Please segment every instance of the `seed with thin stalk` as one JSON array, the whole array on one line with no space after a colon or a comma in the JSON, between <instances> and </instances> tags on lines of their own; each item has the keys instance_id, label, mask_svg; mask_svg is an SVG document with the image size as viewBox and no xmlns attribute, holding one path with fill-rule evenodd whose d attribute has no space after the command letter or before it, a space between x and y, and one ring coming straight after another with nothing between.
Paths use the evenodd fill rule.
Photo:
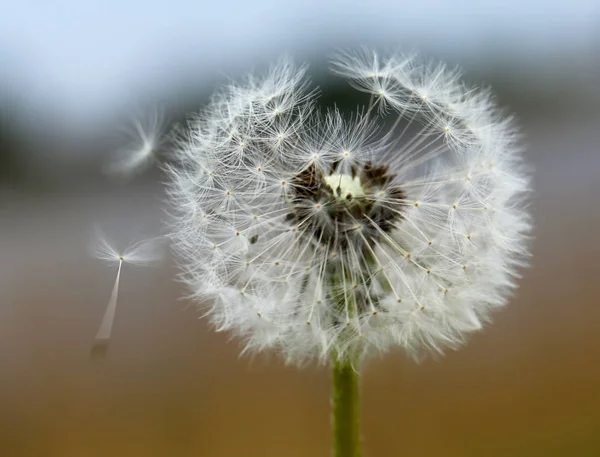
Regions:
<instances>
[{"instance_id":1,"label":"seed with thin stalk","mask_svg":"<svg viewBox=\"0 0 600 457\"><path fill-rule=\"evenodd\" d=\"M180 257L185 280L218 329L232 331L246 340L246 350L277 349L292 363L317 359L358 360L366 354L401 346L414 356L459 345L468 333L480 329L492 310L504 305L514 286L518 268L527 264L530 223L526 202L530 183L513 123L501 114L487 90L469 87L461 81L459 72L408 57L367 54L341 54L333 61L333 70L371 98L359 113L344 117L337 109L320 109L305 76L306 69L283 59L264 76L253 76L218 92L204 111L180 131L177 150L178 165L170 168L170 195L176 218L174 225L175 248Z\"/></svg>"},{"instance_id":2,"label":"seed with thin stalk","mask_svg":"<svg viewBox=\"0 0 600 457\"><path fill-rule=\"evenodd\" d=\"M112 329L115 317L122 268L124 263L134 266L147 266L156 263L162 258L161 241L162 237L152 238L133 243L123 251L119 251L111 245L107 238L101 230L96 227L94 242L92 248L92 254L97 258L108 262L112 265L117 264L117 272L111 295L102 320L97 332L92 350L93 353L101 351L107 346L112 334Z\"/></svg>"}]
</instances>

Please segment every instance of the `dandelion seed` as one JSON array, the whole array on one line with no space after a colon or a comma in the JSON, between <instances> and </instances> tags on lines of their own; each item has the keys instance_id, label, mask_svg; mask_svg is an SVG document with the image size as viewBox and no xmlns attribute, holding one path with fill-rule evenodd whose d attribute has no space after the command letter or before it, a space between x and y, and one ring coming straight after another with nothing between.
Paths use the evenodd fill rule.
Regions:
<instances>
[{"instance_id":1,"label":"dandelion seed","mask_svg":"<svg viewBox=\"0 0 600 457\"><path fill-rule=\"evenodd\" d=\"M128 177L143 172L155 162L160 149L164 142L166 137L164 134L165 126L164 115L160 112L155 110L146 113L133 120L131 128L125 132L127 137L125 145L115 153L112 159L105 168L106 173L111 175Z\"/></svg>"},{"instance_id":2,"label":"dandelion seed","mask_svg":"<svg viewBox=\"0 0 600 457\"><path fill-rule=\"evenodd\" d=\"M314 358L356 360L371 352L401 346L415 357L427 350L438 351L461 344L468 333L480 329L492 310L504 305L515 284L516 271L528 262L527 241L531 228L527 204L530 177L521 159L517 132L512 122L501 114L487 90L471 88L461 81L459 72L408 57L365 53L340 55L333 61L333 71L349 80L352 86L371 95L369 106L346 118L337 109L321 110L305 78L306 68L296 68L286 59L262 77L252 76L240 84L233 84L216 93L209 106L180 132L176 152L177 166L170 168L170 194L174 213L174 246L182 263L182 275L198 302L208 306L208 313L218 330L230 330L245 340L248 351L276 348L292 363Z\"/></svg>"},{"instance_id":3,"label":"dandelion seed","mask_svg":"<svg viewBox=\"0 0 600 457\"><path fill-rule=\"evenodd\" d=\"M95 241L93 245L92 254L97 258L108 262L112 264L118 264L116 276L111 295L102 320L96 335L92 349L92 353L100 353L104 352L111 337L112 329L115 318L118 296L122 267L124 263L141 266L148 266L157 262L162 259L162 250L161 241L163 237L158 237L136 242L122 252L114 248L100 229L95 228Z\"/></svg>"}]
</instances>

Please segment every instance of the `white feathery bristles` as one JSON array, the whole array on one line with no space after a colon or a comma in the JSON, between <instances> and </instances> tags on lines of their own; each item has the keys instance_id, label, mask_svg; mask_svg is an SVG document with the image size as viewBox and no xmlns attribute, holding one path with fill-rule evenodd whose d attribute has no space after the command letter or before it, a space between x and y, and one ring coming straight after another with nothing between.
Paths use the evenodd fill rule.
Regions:
<instances>
[{"instance_id":1,"label":"white feathery bristles","mask_svg":"<svg viewBox=\"0 0 600 457\"><path fill-rule=\"evenodd\" d=\"M169 168L171 205L175 214L173 241L182 263L182 277L219 330L230 330L246 340L246 350L276 348L291 362L335 356L354 358L400 345L414 356L460 345L468 333L480 329L492 310L504 305L515 286L519 268L526 265L529 254L527 243L531 227L527 204L530 176L522 161L518 135L512 121L497 109L489 90L469 87L462 81L460 72L410 56L386 56L365 52L340 54L333 62L333 72L350 80L352 86L371 95L369 104L349 118L336 111L317 108L317 91L309 89L305 67L297 68L287 59L272 67L264 77L249 76L242 84L231 84L215 94L208 107L179 132L175 165Z\"/></svg>"},{"instance_id":2,"label":"white feathery bristles","mask_svg":"<svg viewBox=\"0 0 600 457\"><path fill-rule=\"evenodd\" d=\"M162 239L165 237L157 237L135 242L123 251L118 250L112 246L105 235L97 226L94 231L95 237L92 247L92 255L98 259L106 261L112 264L118 264L117 272L112 292L103 317L95 338L94 347L105 345L111 337L112 329L115 317L122 267L124 263L140 266L148 266L154 264L162 259Z\"/></svg>"},{"instance_id":3,"label":"white feathery bristles","mask_svg":"<svg viewBox=\"0 0 600 457\"><path fill-rule=\"evenodd\" d=\"M105 166L105 172L110 175L125 177L129 177L142 172L155 163L159 152L165 137L165 121L163 113L157 110L151 110L138 116L133 119L129 129L125 130L126 139L123 146L115 153L113 159Z\"/></svg>"}]
</instances>

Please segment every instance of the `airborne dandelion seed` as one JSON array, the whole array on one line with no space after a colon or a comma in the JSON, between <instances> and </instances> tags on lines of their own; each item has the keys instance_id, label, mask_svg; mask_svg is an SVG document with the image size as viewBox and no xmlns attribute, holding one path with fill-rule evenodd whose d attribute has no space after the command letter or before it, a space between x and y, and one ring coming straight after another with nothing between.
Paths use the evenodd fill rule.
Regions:
<instances>
[{"instance_id":1,"label":"airborne dandelion seed","mask_svg":"<svg viewBox=\"0 0 600 457\"><path fill-rule=\"evenodd\" d=\"M530 183L512 121L501 114L487 90L472 88L461 82L460 72L409 57L360 53L339 55L333 62L333 72L350 80L351 86L370 95L370 103L358 113L345 119L337 109L318 109L316 96L305 77L306 69L283 59L263 77L250 76L242 84L231 84L215 94L208 107L178 133L177 164L168 168L171 180L170 195L175 215L173 243L182 261L182 275L197 301L208 307L208 313L218 330L230 330L245 339L247 351L275 347L292 363L312 358L357 360L367 353L400 346L416 356L426 349L438 351L461 344L465 335L480 328L492 310L503 305L514 286L518 268L527 264L530 221L526 203Z\"/></svg>"},{"instance_id":2,"label":"airborne dandelion seed","mask_svg":"<svg viewBox=\"0 0 600 457\"><path fill-rule=\"evenodd\" d=\"M92 254L98 259L107 261L111 264L118 264L117 272L112 292L103 317L95 338L94 346L107 344L111 337L112 329L115 317L122 267L124 263L141 266L147 266L157 262L162 258L161 245L161 237L152 238L134 243L123 251L119 251L111 245L104 234L100 229L96 228Z\"/></svg>"},{"instance_id":3,"label":"airborne dandelion seed","mask_svg":"<svg viewBox=\"0 0 600 457\"><path fill-rule=\"evenodd\" d=\"M114 160L109 163L104 170L111 175L127 177L143 171L156 162L157 156L163 144L164 140L163 134L165 126L164 117L161 112L154 110L143 116L140 116L134 119L130 128L126 130L127 140L125 146L119 149L115 155Z\"/></svg>"}]
</instances>

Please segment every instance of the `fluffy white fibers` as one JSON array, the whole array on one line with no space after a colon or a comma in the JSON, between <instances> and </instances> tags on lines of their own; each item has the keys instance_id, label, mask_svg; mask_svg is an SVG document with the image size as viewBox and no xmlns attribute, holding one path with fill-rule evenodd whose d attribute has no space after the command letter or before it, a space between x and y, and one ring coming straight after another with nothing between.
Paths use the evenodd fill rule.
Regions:
<instances>
[{"instance_id":1,"label":"fluffy white fibers","mask_svg":"<svg viewBox=\"0 0 600 457\"><path fill-rule=\"evenodd\" d=\"M341 54L333 61L333 72L348 79L353 87L370 95L370 103L354 115L345 117L335 109L318 109L317 96L305 77L306 69L283 59L263 76L249 76L242 84L231 84L214 95L208 107L179 131L176 162L170 169L170 195L174 214L174 245L182 264L182 277L219 330L227 330L245 339L247 350L277 349L291 362L298 363L312 358L359 357L400 345L415 357L427 349L438 351L459 345L467 333L480 329L492 310L504 305L514 287L517 270L527 262L530 220L526 204L530 181L512 121L501 114L488 91L464 85L458 71L405 56L382 57L374 53Z\"/></svg>"}]
</instances>

